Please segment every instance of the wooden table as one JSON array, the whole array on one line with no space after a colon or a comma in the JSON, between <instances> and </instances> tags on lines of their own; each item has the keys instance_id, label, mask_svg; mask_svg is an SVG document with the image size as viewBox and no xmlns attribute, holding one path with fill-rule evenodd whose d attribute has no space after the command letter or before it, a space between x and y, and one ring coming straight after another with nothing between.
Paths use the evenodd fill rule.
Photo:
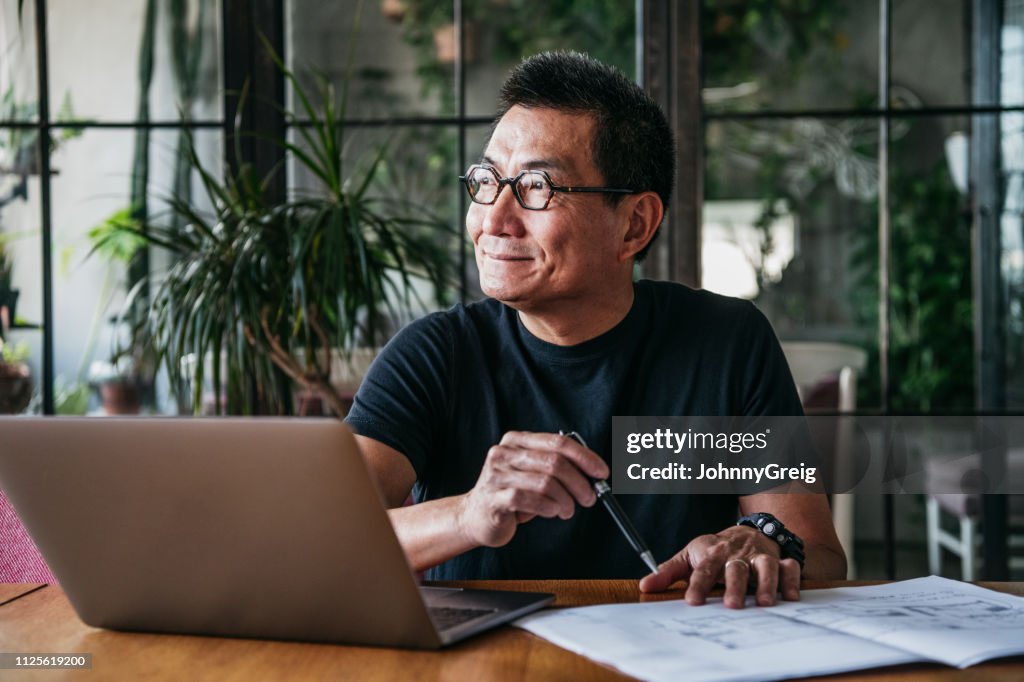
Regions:
<instances>
[{"instance_id":1,"label":"wooden table","mask_svg":"<svg viewBox=\"0 0 1024 682\"><path fill-rule=\"evenodd\" d=\"M505 627L483 634L438 653L378 648L203 637L114 632L85 626L77 617L59 586L0 585L0 653L92 653L92 670L0 670L0 678L7 680L46 680L90 678L109 680L252 680L299 679L484 681L489 680L624 680L631 679L516 628ZM660 595L640 595L634 580L601 581L531 581L444 583L464 586L550 592L557 594L557 607L681 598L679 589ZM1024 656L981 664L963 671L937 665L916 665L885 668L827 677L832 680L868 679L875 680L1024 680ZM978 583L997 590L1024 596L1024 583ZM835 581L804 584L804 589L866 584L862 582Z\"/></svg>"}]
</instances>

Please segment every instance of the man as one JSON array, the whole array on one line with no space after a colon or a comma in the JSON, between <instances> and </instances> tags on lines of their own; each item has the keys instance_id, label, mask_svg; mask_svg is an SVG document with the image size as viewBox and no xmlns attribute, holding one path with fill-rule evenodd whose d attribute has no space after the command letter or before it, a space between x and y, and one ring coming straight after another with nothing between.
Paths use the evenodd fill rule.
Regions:
<instances>
[{"instance_id":1,"label":"man","mask_svg":"<svg viewBox=\"0 0 1024 682\"><path fill-rule=\"evenodd\" d=\"M546 53L523 61L503 86L500 111L482 160L462 177L472 200L466 219L486 300L429 316L408 326L383 350L360 389L348 419L389 504L393 524L413 567L436 579L640 577L647 571L596 500L588 478L608 478L612 415L794 415L802 410L789 371L769 324L751 304L665 282L631 281L634 261L644 256L660 225L674 178L674 146L669 126L658 107L621 73L576 53ZM754 527L735 525L739 514L770 513L804 541L806 554L804 577L845 578L845 560L822 495L762 493L748 496L620 495L620 503L663 564L639 583L643 591L658 591L681 579L688 580L687 601L699 605L717 583L725 582L725 604L741 608L748 585L756 585L757 603L770 606L778 595L797 600L801 570L798 559L782 557L779 544ZM557 432L580 432L592 450ZM417 504L401 507L411 489Z\"/></svg>"}]
</instances>

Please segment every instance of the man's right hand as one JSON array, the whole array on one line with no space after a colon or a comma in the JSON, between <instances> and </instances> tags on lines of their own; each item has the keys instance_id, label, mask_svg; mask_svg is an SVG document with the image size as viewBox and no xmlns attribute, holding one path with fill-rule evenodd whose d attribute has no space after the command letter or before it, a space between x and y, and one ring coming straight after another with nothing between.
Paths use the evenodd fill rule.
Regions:
<instances>
[{"instance_id":1,"label":"man's right hand","mask_svg":"<svg viewBox=\"0 0 1024 682\"><path fill-rule=\"evenodd\" d=\"M517 526L537 516L567 519L574 515L576 503L590 508L597 499L590 482L591 478L604 479L609 477L609 467L600 457L571 438L557 434L509 431L505 434L500 443L490 448L477 483L461 500L458 515L459 528L465 540L475 546L481 545L495 547L507 544L514 536Z\"/></svg>"}]
</instances>

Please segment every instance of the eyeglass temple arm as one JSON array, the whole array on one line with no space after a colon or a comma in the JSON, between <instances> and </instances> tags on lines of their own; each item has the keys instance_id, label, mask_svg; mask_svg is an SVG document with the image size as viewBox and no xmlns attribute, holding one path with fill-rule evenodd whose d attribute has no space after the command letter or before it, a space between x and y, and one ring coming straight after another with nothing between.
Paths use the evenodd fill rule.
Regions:
<instances>
[{"instance_id":1,"label":"eyeglass temple arm","mask_svg":"<svg viewBox=\"0 0 1024 682\"><path fill-rule=\"evenodd\" d=\"M637 190L614 188L590 187L581 187L563 186L551 185L552 190L571 193L624 193L629 194L638 193Z\"/></svg>"}]
</instances>

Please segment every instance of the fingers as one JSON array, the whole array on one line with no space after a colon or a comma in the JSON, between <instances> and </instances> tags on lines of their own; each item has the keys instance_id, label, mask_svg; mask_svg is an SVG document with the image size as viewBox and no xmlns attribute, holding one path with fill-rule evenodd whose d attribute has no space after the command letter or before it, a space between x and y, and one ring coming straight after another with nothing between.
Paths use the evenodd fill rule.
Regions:
<instances>
[{"instance_id":1,"label":"fingers","mask_svg":"<svg viewBox=\"0 0 1024 682\"><path fill-rule=\"evenodd\" d=\"M507 445L499 445L492 449L504 468L518 472L526 472L543 478L555 484L583 506L592 506L596 501L596 494L588 478L571 462L560 454L548 451L531 451Z\"/></svg>"},{"instance_id":2,"label":"fingers","mask_svg":"<svg viewBox=\"0 0 1024 682\"><path fill-rule=\"evenodd\" d=\"M549 518L558 517L562 519L570 519L575 511L575 499L558 481L539 473L517 470L503 471L500 476L500 487L507 498L506 507L509 511L534 514Z\"/></svg>"},{"instance_id":3,"label":"fingers","mask_svg":"<svg viewBox=\"0 0 1024 682\"><path fill-rule=\"evenodd\" d=\"M720 535L705 535L694 539L685 549L660 567L659 573L646 576L640 583L640 589L646 593L665 589L673 582L689 574L685 598L689 605L702 605L717 586L724 584L723 603L727 608L744 608L747 592L753 587L757 606L772 606L777 602L780 591L784 600L799 600L801 568L794 559L779 560L775 555L764 552L749 553L749 547L736 545Z\"/></svg>"},{"instance_id":4,"label":"fingers","mask_svg":"<svg viewBox=\"0 0 1024 682\"><path fill-rule=\"evenodd\" d=\"M757 580L756 587L756 601L759 606L770 606L775 604L778 591L779 575L779 560L767 554L757 554L750 559Z\"/></svg>"},{"instance_id":5,"label":"fingers","mask_svg":"<svg viewBox=\"0 0 1024 682\"><path fill-rule=\"evenodd\" d=\"M505 434L501 441L501 445L513 446L523 450L538 451L546 451L559 454L570 460L578 469L591 478L606 479L611 475L608 466L603 459L590 450L584 447L572 438L553 433L546 433L511 431Z\"/></svg>"},{"instance_id":6,"label":"fingers","mask_svg":"<svg viewBox=\"0 0 1024 682\"><path fill-rule=\"evenodd\" d=\"M490 448L476 485L470 490L460 508L460 524L467 538L478 545L501 546L512 539L516 526L538 516L568 519L575 513L577 503L589 507L596 503L597 497L588 476L608 476L608 467L600 457L574 440L560 435L522 432L508 432L500 443Z\"/></svg>"},{"instance_id":7,"label":"fingers","mask_svg":"<svg viewBox=\"0 0 1024 682\"><path fill-rule=\"evenodd\" d=\"M564 505L543 494L520 488L511 488L501 491L498 496L498 502L504 509L517 515L517 519L526 516L541 516L550 518L556 516L560 516L564 513ZM571 516L572 503L566 494L566 499L569 506L569 512Z\"/></svg>"},{"instance_id":8,"label":"fingers","mask_svg":"<svg viewBox=\"0 0 1024 682\"><path fill-rule=\"evenodd\" d=\"M800 583L801 569L799 563L794 559L789 558L779 561L779 584L783 599L789 601L798 601L800 598Z\"/></svg>"},{"instance_id":9,"label":"fingers","mask_svg":"<svg viewBox=\"0 0 1024 682\"><path fill-rule=\"evenodd\" d=\"M645 593L665 591L674 583L680 580L688 580L691 574L692 569L685 549L665 562L661 563L658 567L658 572L646 575L639 583L639 589Z\"/></svg>"},{"instance_id":10,"label":"fingers","mask_svg":"<svg viewBox=\"0 0 1024 682\"><path fill-rule=\"evenodd\" d=\"M748 559L732 558L725 562L721 571L725 588L723 598L724 605L729 608L743 608L747 591L752 581L756 584L755 598L758 606L771 606L775 604L780 590L784 600L797 602L800 598L799 591L801 570L799 564L793 559L780 560L768 554L758 554ZM710 589L706 576L714 573L717 562L712 560L697 567L694 572L701 577L694 588L691 580L692 595L691 589L687 589L686 598L689 604L696 605L703 604ZM706 572L703 565L708 564Z\"/></svg>"},{"instance_id":11,"label":"fingers","mask_svg":"<svg viewBox=\"0 0 1024 682\"><path fill-rule=\"evenodd\" d=\"M718 544L710 547L699 562L693 568L685 595L686 601L691 605L703 605L710 593L723 577L726 560L730 558L727 554L728 548L727 544Z\"/></svg>"},{"instance_id":12,"label":"fingers","mask_svg":"<svg viewBox=\"0 0 1024 682\"><path fill-rule=\"evenodd\" d=\"M751 566L746 560L734 558L725 562L724 568L725 588L723 600L726 607L738 609L743 608L745 602L747 590L751 576Z\"/></svg>"}]
</instances>

